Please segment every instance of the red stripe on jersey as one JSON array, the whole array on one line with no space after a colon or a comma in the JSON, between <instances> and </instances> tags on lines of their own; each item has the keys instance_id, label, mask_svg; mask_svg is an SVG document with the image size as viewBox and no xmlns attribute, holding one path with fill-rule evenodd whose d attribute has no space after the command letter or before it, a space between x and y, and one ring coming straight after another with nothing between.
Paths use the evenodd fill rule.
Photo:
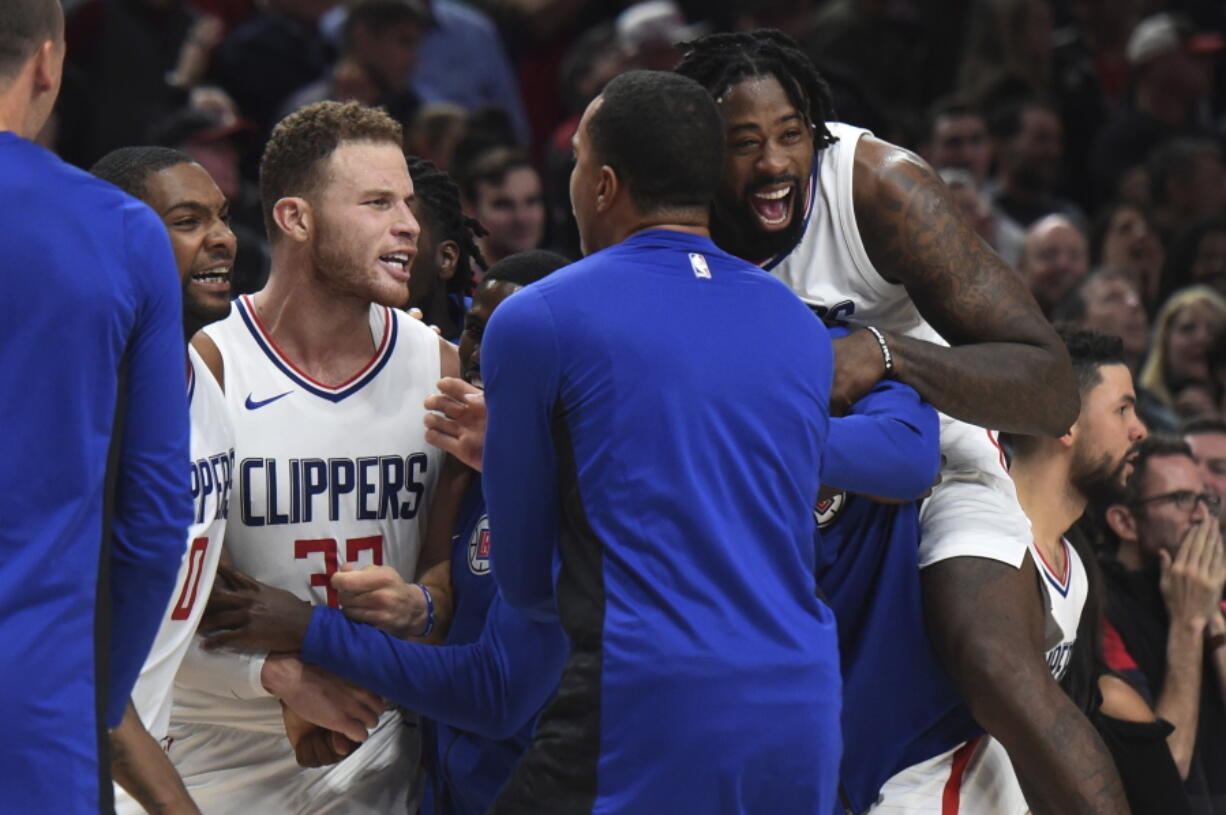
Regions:
<instances>
[{"instance_id":1,"label":"red stripe on jersey","mask_svg":"<svg viewBox=\"0 0 1226 815\"><path fill-rule=\"evenodd\" d=\"M1058 583L1063 589L1067 590L1071 571L1071 566L1067 540L1063 539L1060 541L1064 547L1065 559L1063 574L1058 573L1046 558L1040 546L1036 542L1033 548L1037 553L1047 571Z\"/></svg>"},{"instance_id":2,"label":"red stripe on jersey","mask_svg":"<svg viewBox=\"0 0 1226 815\"><path fill-rule=\"evenodd\" d=\"M1116 628L1108 621L1104 619L1102 627L1102 649L1104 660L1109 667L1116 671L1139 671L1139 666L1129 652Z\"/></svg>"},{"instance_id":3,"label":"red stripe on jersey","mask_svg":"<svg viewBox=\"0 0 1226 815\"><path fill-rule=\"evenodd\" d=\"M360 379L377 363L387 348L391 332L391 322L394 318L388 307L384 306L385 318L383 335L379 345L370 361L357 373L342 383L335 385L328 385L315 379L300 369L275 342L267 328L263 323L255 307L250 295L242 295L242 300L254 323L269 346L277 355L293 372L315 386L332 391L339 391Z\"/></svg>"},{"instance_id":4,"label":"red stripe on jersey","mask_svg":"<svg viewBox=\"0 0 1226 815\"><path fill-rule=\"evenodd\" d=\"M999 441L998 434L994 434L992 430L985 430L991 444L997 449L1001 468L1008 474L1008 467L1006 455Z\"/></svg>"},{"instance_id":5,"label":"red stripe on jersey","mask_svg":"<svg viewBox=\"0 0 1226 815\"><path fill-rule=\"evenodd\" d=\"M962 782L968 765L982 737L978 737L967 742L955 751L953 755L950 776L943 790L941 815L958 815L960 807L960 794Z\"/></svg>"}]
</instances>

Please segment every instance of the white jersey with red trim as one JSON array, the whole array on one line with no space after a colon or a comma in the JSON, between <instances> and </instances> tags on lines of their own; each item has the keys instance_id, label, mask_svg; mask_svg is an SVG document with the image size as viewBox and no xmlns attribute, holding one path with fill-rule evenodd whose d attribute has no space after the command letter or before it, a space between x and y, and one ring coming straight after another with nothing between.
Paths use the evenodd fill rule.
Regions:
<instances>
[{"instance_id":1,"label":"white jersey with red trim","mask_svg":"<svg viewBox=\"0 0 1226 815\"><path fill-rule=\"evenodd\" d=\"M949 344L921 317L904 286L888 282L872 264L857 225L852 190L856 146L870 131L832 121L826 125L838 141L817 153L805 200L803 233L796 247L762 264L823 318L855 325L868 325L943 345ZM922 509L921 567L954 556L986 556L1020 567L1031 535L1029 522L1019 504L994 433L941 415L941 446L945 461L941 481Z\"/></svg>"},{"instance_id":2,"label":"white jersey with red trim","mask_svg":"<svg viewBox=\"0 0 1226 815\"><path fill-rule=\"evenodd\" d=\"M1057 682L1061 681L1068 667L1088 593L1088 581L1084 565L1076 550L1063 538L1061 544L1067 557L1062 573L1049 563L1036 543L1032 541L1030 548L1033 560L1041 578L1040 582L1044 595L1045 618L1044 631L1044 647L1048 666Z\"/></svg>"},{"instance_id":3,"label":"white jersey with red trim","mask_svg":"<svg viewBox=\"0 0 1226 815\"><path fill-rule=\"evenodd\" d=\"M132 693L132 701L142 722L156 741L164 742L170 720L175 676L193 638L215 578L225 531L228 499L231 489L234 460L234 442L224 396L213 376L193 348L188 348L188 392L191 426L191 487L195 510L176 584L154 642ZM116 784L115 805L120 815L144 811Z\"/></svg>"}]
</instances>

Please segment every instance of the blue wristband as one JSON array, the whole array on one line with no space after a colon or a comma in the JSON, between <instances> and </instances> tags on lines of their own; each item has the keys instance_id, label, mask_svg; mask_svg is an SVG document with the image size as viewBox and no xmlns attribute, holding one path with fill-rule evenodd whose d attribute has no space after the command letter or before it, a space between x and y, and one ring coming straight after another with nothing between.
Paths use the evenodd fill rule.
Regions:
<instances>
[{"instance_id":1,"label":"blue wristband","mask_svg":"<svg viewBox=\"0 0 1226 815\"><path fill-rule=\"evenodd\" d=\"M415 585L421 589L427 605L427 619L424 629L416 636L421 637L429 636L433 630L435 622L435 609L431 594L427 587L424 584L416 583L412 585Z\"/></svg>"}]
</instances>

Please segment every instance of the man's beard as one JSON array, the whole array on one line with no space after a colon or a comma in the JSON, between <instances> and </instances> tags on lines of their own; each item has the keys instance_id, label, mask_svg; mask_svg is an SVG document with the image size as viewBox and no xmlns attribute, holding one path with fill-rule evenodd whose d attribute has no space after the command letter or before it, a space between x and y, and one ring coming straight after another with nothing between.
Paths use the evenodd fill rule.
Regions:
<instances>
[{"instance_id":1,"label":"man's beard","mask_svg":"<svg viewBox=\"0 0 1226 815\"><path fill-rule=\"evenodd\" d=\"M391 307L400 307L406 303L409 295L409 286L398 287L395 295L385 287L377 285L377 279L368 265L374 260L362 261L369 250L320 219L311 252L314 275L328 288L345 297L353 297Z\"/></svg>"},{"instance_id":2,"label":"man's beard","mask_svg":"<svg viewBox=\"0 0 1226 815\"><path fill-rule=\"evenodd\" d=\"M799 242L804 229L803 198L807 192L805 183L797 183L793 186L791 219L784 229L773 232L765 231L757 227L757 217L749 200L752 190L732 207L725 206L717 196L711 210L711 228L713 241L723 250L737 257L755 263L764 261L790 250ZM764 184L756 185L755 190L779 182L775 180Z\"/></svg>"},{"instance_id":3,"label":"man's beard","mask_svg":"<svg viewBox=\"0 0 1226 815\"><path fill-rule=\"evenodd\" d=\"M1104 506L1124 501L1124 475L1129 456L1124 456L1117 462L1112 462L1110 455L1106 453L1096 459L1076 449L1071 467L1070 480L1075 490L1090 504Z\"/></svg>"}]
</instances>

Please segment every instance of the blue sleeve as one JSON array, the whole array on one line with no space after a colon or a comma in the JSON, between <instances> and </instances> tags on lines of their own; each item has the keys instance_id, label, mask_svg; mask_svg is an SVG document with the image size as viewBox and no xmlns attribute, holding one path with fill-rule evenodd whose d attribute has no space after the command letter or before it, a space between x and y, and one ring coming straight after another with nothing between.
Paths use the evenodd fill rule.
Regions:
<instances>
[{"instance_id":1,"label":"blue sleeve","mask_svg":"<svg viewBox=\"0 0 1226 815\"><path fill-rule=\"evenodd\" d=\"M568 652L567 636L556 622L535 622L494 596L481 636L475 643L453 646L433 646L399 640L373 627L348 620L339 610L316 606L301 651L301 657L436 721L492 739L504 739L516 734L547 701L557 687Z\"/></svg>"},{"instance_id":2,"label":"blue sleeve","mask_svg":"<svg viewBox=\"0 0 1226 815\"><path fill-rule=\"evenodd\" d=\"M501 305L488 322L482 346L482 360L488 416L483 459L483 487L491 528L498 530L498 544L492 551L492 573L504 600L538 620L557 619L554 584L559 518L556 454L553 436L554 411L558 403L561 359L553 318L540 293L531 288L516 293Z\"/></svg>"},{"instance_id":3,"label":"blue sleeve","mask_svg":"<svg viewBox=\"0 0 1226 815\"><path fill-rule=\"evenodd\" d=\"M139 305L127 348L126 408L112 528L110 579L111 602L110 665L107 707L107 727L119 725L130 695L166 609L184 551L185 535L192 516L189 476L190 453L188 408L186 398L186 352L182 321L181 290L173 256L164 227L144 205L129 207L125 215L127 256Z\"/></svg>"},{"instance_id":4,"label":"blue sleeve","mask_svg":"<svg viewBox=\"0 0 1226 815\"><path fill-rule=\"evenodd\" d=\"M903 384L887 380L881 382L868 394L856 403L846 416L831 419L827 445L823 452L822 474L824 485L859 494L908 501L916 499L931 487L940 467L939 419L936 410L921 400L917 392Z\"/></svg>"}]
</instances>

